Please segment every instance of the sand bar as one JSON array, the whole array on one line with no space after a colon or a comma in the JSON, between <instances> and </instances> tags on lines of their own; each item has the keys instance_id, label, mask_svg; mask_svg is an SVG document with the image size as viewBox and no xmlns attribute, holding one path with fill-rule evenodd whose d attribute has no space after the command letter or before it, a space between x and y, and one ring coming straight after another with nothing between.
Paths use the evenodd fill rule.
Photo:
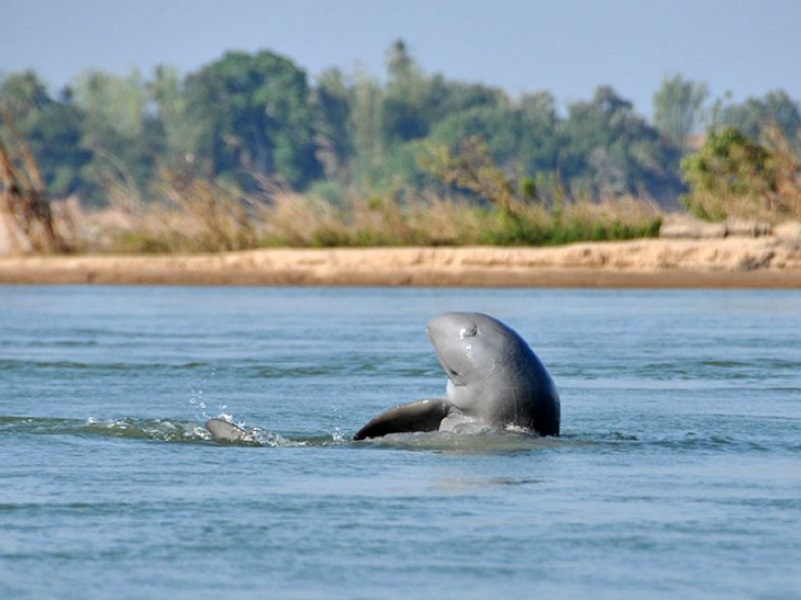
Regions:
<instances>
[{"instance_id":1,"label":"sand bar","mask_svg":"<svg viewBox=\"0 0 801 600\"><path fill-rule=\"evenodd\" d=\"M220 254L23 256L0 258L0 283L47 284L298 285L463 286L730 288L801 288L801 241L773 238L729 238L708 240L680 240L658 239L623 242L583 243L547 248L444 247L301 249L264 249Z\"/></svg>"}]
</instances>

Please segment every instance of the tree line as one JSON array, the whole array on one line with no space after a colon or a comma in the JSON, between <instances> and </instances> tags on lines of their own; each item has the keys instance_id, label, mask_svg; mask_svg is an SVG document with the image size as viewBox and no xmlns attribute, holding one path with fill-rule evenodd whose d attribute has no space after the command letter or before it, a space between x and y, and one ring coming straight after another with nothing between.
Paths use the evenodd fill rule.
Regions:
<instances>
[{"instance_id":1,"label":"tree line","mask_svg":"<svg viewBox=\"0 0 801 600\"><path fill-rule=\"evenodd\" d=\"M359 69L347 74L333 67L312 78L290 59L272 52L230 52L185 77L169 66L156 67L148 79L136 71L123 75L87 70L54 96L34 71L11 73L0 79L0 107L30 144L51 197L77 196L85 205L104 205L112 187L145 199L157 198L164 172L189 172L212 181L231 183L246 191L270 184L317 195L336 205L350 194L399 199L426 189L452 190L459 184L437 177L424 157L448 152L457 157L466 140L480 140L496 167L525 187L523 196L543 200L557 192L569 198L597 199L629 195L656 200L662 206L673 207L684 190L679 161L693 149L690 134L729 125L756 141L767 123L779 128L788 140L797 140L801 122L800 104L780 90L736 104L726 97L711 101L705 85L676 75L666 77L654 96L652 123L636 112L634 106L609 86L598 87L590 100L574 102L561 115L553 94L543 90L514 97L497 87L448 79L440 74L426 74L400 39L387 50L384 79Z\"/></svg>"}]
</instances>

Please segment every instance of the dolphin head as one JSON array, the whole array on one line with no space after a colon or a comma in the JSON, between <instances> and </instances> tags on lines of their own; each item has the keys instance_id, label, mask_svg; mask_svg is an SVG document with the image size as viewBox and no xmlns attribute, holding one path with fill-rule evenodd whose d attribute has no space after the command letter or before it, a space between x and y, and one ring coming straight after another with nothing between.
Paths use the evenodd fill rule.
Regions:
<instances>
[{"instance_id":1,"label":"dolphin head","mask_svg":"<svg viewBox=\"0 0 801 600\"><path fill-rule=\"evenodd\" d=\"M428 323L427 332L440 362L449 380L448 395L459 408L467 408L463 403L480 400L481 388L487 385L502 371L508 362L528 350L527 344L512 330L499 321L485 314L474 313L451 312L437 316ZM463 388L472 388L469 394L461 393Z\"/></svg>"}]
</instances>

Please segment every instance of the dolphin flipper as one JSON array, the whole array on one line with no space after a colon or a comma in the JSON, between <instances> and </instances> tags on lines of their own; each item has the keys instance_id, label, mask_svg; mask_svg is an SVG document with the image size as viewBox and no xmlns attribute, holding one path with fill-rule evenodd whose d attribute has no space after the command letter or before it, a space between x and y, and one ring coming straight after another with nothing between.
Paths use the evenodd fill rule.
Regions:
<instances>
[{"instance_id":1,"label":"dolphin flipper","mask_svg":"<svg viewBox=\"0 0 801 600\"><path fill-rule=\"evenodd\" d=\"M252 443L256 441L252 433L226 420L217 418L213 418L206 421L205 426L210 433L214 441L219 442L223 442L234 443L239 442Z\"/></svg>"},{"instance_id":2,"label":"dolphin flipper","mask_svg":"<svg viewBox=\"0 0 801 600\"><path fill-rule=\"evenodd\" d=\"M452 405L444 399L427 399L409 403L395 407L379 415L371 420L358 431L353 437L354 441L383 436L393 433L435 431L439 428L441 422L451 411Z\"/></svg>"}]
</instances>

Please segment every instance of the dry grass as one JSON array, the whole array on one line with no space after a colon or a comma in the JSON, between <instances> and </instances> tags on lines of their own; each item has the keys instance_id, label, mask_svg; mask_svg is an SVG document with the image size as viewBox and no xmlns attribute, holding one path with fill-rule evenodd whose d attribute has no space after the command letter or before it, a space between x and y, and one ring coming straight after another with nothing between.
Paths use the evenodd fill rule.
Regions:
<instances>
[{"instance_id":1,"label":"dry grass","mask_svg":"<svg viewBox=\"0 0 801 600\"><path fill-rule=\"evenodd\" d=\"M801 221L801 160L794 152L789 142L776 127L767 131L765 135L766 144L772 155L771 166L776 186L773 197L768 199L768 209L775 214L777 213Z\"/></svg>"},{"instance_id":2,"label":"dry grass","mask_svg":"<svg viewBox=\"0 0 801 600\"><path fill-rule=\"evenodd\" d=\"M316 197L274 190L257 202L229 189L198 180L177 182L171 178L164 178L166 203L119 203L106 211L72 216L81 224L81 249L104 252L171 253L176 252L213 252L261 247L333 247L479 245L552 245L588 240L627 239L658 235L661 214L652 204L629 198L596 203L585 201L566 204L557 212L536 204L522 205L512 214L464 200L443 198L430 193L403 204L385 198L358 199L354 197L337 206Z\"/></svg>"},{"instance_id":3,"label":"dry grass","mask_svg":"<svg viewBox=\"0 0 801 600\"><path fill-rule=\"evenodd\" d=\"M136 253L215 252L253 248L258 246L257 220L249 209L249 199L237 189L188 174L162 170L154 190L156 201L143 202L138 192L121 179L106 181L105 191L110 206L106 209L89 213L81 211L72 219L80 223L80 248L85 251Z\"/></svg>"},{"instance_id":4,"label":"dry grass","mask_svg":"<svg viewBox=\"0 0 801 600\"><path fill-rule=\"evenodd\" d=\"M272 204L264 209L263 245L309 247L359 246L455 245L476 241L486 218L481 212L461 201L450 201L428 194L403 206L392 200L374 197L366 201L351 198L340 208L319 199L285 192L274 198Z\"/></svg>"}]
</instances>

